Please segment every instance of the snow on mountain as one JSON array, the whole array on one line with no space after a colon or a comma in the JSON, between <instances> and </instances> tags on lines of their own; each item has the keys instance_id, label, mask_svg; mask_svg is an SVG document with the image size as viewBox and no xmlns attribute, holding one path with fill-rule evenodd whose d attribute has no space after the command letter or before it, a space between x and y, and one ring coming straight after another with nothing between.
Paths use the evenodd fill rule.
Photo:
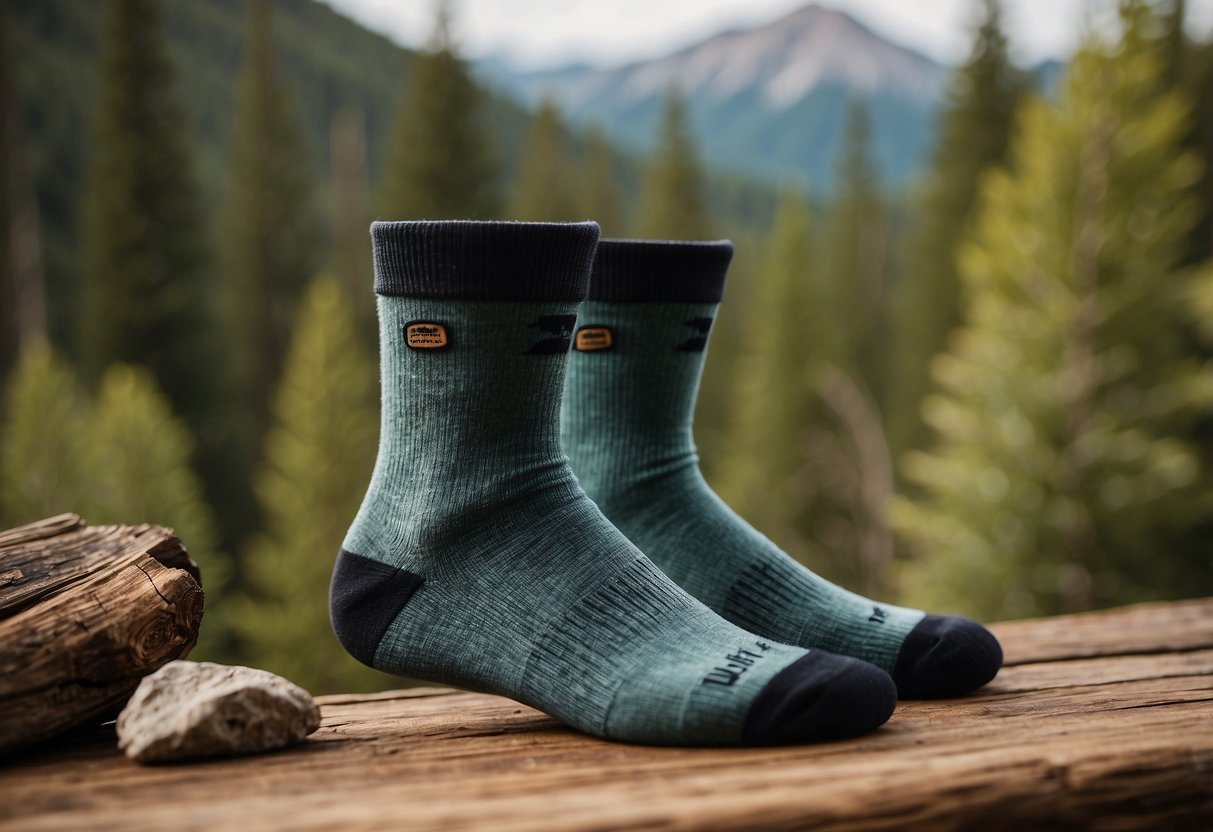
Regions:
<instances>
[{"instance_id":1,"label":"snow on mountain","mask_svg":"<svg viewBox=\"0 0 1213 832\"><path fill-rule=\"evenodd\" d=\"M773 109L786 109L824 83L837 82L857 93L896 92L919 100L933 100L947 71L923 56L883 40L847 14L811 4L765 26L753 30L727 32L668 57L599 74L617 86L617 95L635 99L661 94L674 85L690 96L704 95L724 99L745 91L758 91L764 104Z\"/></svg>"},{"instance_id":2,"label":"snow on mountain","mask_svg":"<svg viewBox=\"0 0 1213 832\"><path fill-rule=\"evenodd\" d=\"M873 117L875 154L886 179L901 182L916 170L948 69L917 52L887 41L847 14L813 4L757 28L723 32L667 56L608 69L580 65L535 72L513 72L501 61L486 62L479 67L482 78L531 104L545 96L556 100L575 123L598 120L621 142L643 149L651 144L663 96L675 88L686 98L695 131L706 156L714 163L772 177L798 176L817 183L830 180L839 124L849 99L866 99Z\"/></svg>"}]
</instances>

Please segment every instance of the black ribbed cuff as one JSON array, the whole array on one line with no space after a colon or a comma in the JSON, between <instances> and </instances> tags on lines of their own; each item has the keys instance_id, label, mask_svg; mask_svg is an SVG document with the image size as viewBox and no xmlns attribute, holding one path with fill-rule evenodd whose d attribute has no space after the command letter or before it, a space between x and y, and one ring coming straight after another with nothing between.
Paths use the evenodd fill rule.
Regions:
<instances>
[{"instance_id":1,"label":"black ribbed cuff","mask_svg":"<svg viewBox=\"0 0 1213 832\"><path fill-rule=\"evenodd\" d=\"M374 222L371 226L375 272L375 292L381 295L426 298L522 301L579 301L585 298L599 229L596 223L537 223L474 221L411 221L403 222Z\"/></svg>"},{"instance_id":2,"label":"black ribbed cuff","mask_svg":"<svg viewBox=\"0 0 1213 832\"><path fill-rule=\"evenodd\" d=\"M726 273L734 252L732 243L728 241L693 242L603 239L598 244L588 297L592 300L614 302L694 303L719 303L722 299Z\"/></svg>"}]
</instances>

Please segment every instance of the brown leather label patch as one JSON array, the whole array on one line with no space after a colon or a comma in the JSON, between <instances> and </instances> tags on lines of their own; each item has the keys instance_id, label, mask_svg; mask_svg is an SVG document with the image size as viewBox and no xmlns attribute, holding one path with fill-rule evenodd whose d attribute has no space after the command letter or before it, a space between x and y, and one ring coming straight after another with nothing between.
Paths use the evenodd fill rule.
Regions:
<instances>
[{"instance_id":1,"label":"brown leather label patch","mask_svg":"<svg viewBox=\"0 0 1213 832\"><path fill-rule=\"evenodd\" d=\"M415 321L404 325L404 331L406 344L410 349L425 350L435 350L442 349L448 346L450 341L446 327L440 323L428 321Z\"/></svg>"},{"instance_id":2,"label":"brown leather label patch","mask_svg":"<svg viewBox=\"0 0 1213 832\"><path fill-rule=\"evenodd\" d=\"M574 347L577 351L598 351L610 349L613 345L613 333L609 327L592 325L579 328L575 334Z\"/></svg>"}]
</instances>

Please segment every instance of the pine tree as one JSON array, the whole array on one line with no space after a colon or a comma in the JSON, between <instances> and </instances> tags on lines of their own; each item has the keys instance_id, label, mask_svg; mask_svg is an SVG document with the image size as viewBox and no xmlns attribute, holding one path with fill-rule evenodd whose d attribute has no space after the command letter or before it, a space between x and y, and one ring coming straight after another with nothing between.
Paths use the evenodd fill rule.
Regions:
<instances>
[{"instance_id":1,"label":"pine tree","mask_svg":"<svg viewBox=\"0 0 1213 832\"><path fill-rule=\"evenodd\" d=\"M1192 235L1192 256L1194 260L1213 257L1213 35L1209 40L1190 49L1191 58L1187 80L1187 89L1194 99L1196 128L1191 141L1203 160L1203 177L1197 192L1205 194L1201 219L1196 225Z\"/></svg>"},{"instance_id":2,"label":"pine tree","mask_svg":"<svg viewBox=\"0 0 1213 832\"><path fill-rule=\"evenodd\" d=\"M624 197L615 173L615 151L602 129L596 125L591 125L584 133L578 180L579 204L579 216L595 219L600 226L603 236L618 237L626 232L623 207Z\"/></svg>"},{"instance_id":3,"label":"pine tree","mask_svg":"<svg viewBox=\"0 0 1213 832\"><path fill-rule=\"evenodd\" d=\"M926 438L919 407L929 388L929 360L944 348L948 334L960 320L960 290L955 258L957 244L970 225L973 206L981 176L989 168L1004 163L1014 114L1026 87L1026 76L1012 65L1002 24L999 0L979 0L982 14L967 61L954 72L938 124L938 136L926 181L914 201L914 225L907 245L908 269L895 294L893 306L891 368L887 414L891 444L897 453L921 445Z\"/></svg>"},{"instance_id":4,"label":"pine tree","mask_svg":"<svg viewBox=\"0 0 1213 832\"><path fill-rule=\"evenodd\" d=\"M1190 40L1185 30L1186 4L1183 0L1170 0L1169 13L1164 16L1164 32L1154 43L1166 68L1164 83L1181 91L1193 104L1193 116L1186 144L1201 160L1202 174L1194 189L1199 198L1199 216L1188 236L1188 243L1183 263L1194 266L1213 258L1213 34L1207 34L1203 42ZM1197 423L1187 437L1200 448L1206 469L1213 469L1213 411ZM1213 339L1208 338L1209 319L1196 316L1190 321L1193 352L1213 364ZM1196 541L1213 539L1213 515L1206 523L1193 531ZM1198 298L1193 307L1199 310L1202 306Z\"/></svg>"},{"instance_id":5,"label":"pine tree","mask_svg":"<svg viewBox=\"0 0 1213 832\"><path fill-rule=\"evenodd\" d=\"M871 156L871 121L867 102L857 101L849 105L837 177L837 188L828 220L827 260L831 290L830 308L842 327L843 336L837 344L838 352L832 357L839 367L874 398L880 399L884 381L885 303L889 280L889 219L878 184L878 177Z\"/></svg>"},{"instance_id":6,"label":"pine tree","mask_svg":"<svg viewBox=\"0 0 1213 832\"><path fill-rule=\"evenodd\" d=\"M366 335L367 346L373 346L377 338L376 315L373 288L373 266L368 238L368 231L372 216L370 202L367 151L366 119L362 112L344 108L335 116L331 128L332 183L333 199L333 271L345 289L355 314L356 324Z\"/></svg>"},{"instance_id":7,"label":"pine tree","mask_svg":"<svg viewBox=\"0 0 1213 832\"><path fill-rule=\"evenodd\" d=\"M86 494L87 475L83 461L88 423L87 401L70 366L55 354L45 342L37 342L24 349L10 377L6 391L4 416L0 423L0 528L6 528L67 511L80 511L81 498Z\"/></svg>"},{"instance_id":8,"label":"pine tree","mask_svg":"<svg viewBox=\"0 0 1213 832\"><path fill-rule=\"evenodd\" d=\"M8 187L10 178L7 133L8 116L3 88L6 84L4 76L9 73L8 67L0 65L0 227L0 386L7 379L9 372L16 364L20 349L20 340L17 316L17 290L10 259L11 243L11 212ZM6 32L0 27L0 44ZM0 8L0 24L4 13Z\"/></svg>"},{"instance_id":9,"label":"pine tree","mask_svg":"<svg viewBox=\"0 0 1213 832\"><path fill-rule=\"evenodd\" d=\"M767 255L751 286L746 302L741 353L735 365L734 404L727 459L720 474L721 492L729 504L781 543L792 547L798 534L776 531L790 523L805 495L788 494L793 475L801 468L800 453L805 430L815 415L807 377L813 363L835 353L828 339L833 326L823 302L820 274L814 272L814 243L809 202L801 192L787 191L780 201L774 228L765 248Z\"/></svg>"},{"instance_id":10,"label":"pine tree","mask_svg":"<svg viewBox=\"0 0 1213 832\"><path fill-rule=\"evenodd\" d=\"M725 290L725 301L719 308L711 328L707 359L702 375L694 416L694 439L699 452L701 469L707 481L720 490L735 493L726 469L730 467L737 426L736 386L739 376L738 365L746 353L751 289L757 286L768 254L765 250L769 242L770 228L763 232L739 227L730 237L734 244L734 255L729 267Z\"/></svg>"},{"instance_id":11,"label":"pine tree","mask_svg":"<svg viewBox=\"0 0 1213 832\"><path fill-rule=\"evenodd\" d=\"M235 128L230 155L228 188L224 212L224 281L229 352L236 395L236 411L249 419L240 431L245 459L259 442L269 420L270 396L281 368L297 300L317 263L317 225L308 207L312 186L307 156L288 92L276 71L273 43L272 6L264 0L250 4L245 57L238 85Z\"/></svg>"},{"instance_id":12,"label":"pine tree","mask_svg":"<svg viewBox=\"0 0 1213 832\"><path fill-rule=\"evenodd\" d=\"M213 515L204 498L201 481L189 465L195 442L187 426L173 414L170 405L147 370L117 363L108 368L101 379L85 435L86 443L83 452L88 490L78 509L90 523L153 523L172 527L200 568L206 600L206 615L194 658L224 658L230 624L225 594L229 571L226 557L217 551L218 541Z\"/></svg>"},{"instance_id":13,"label":"pine tree","mask_svg":"<svg viewBox=\"0 0 1213 832\"><path fill-rule=\"evenodd\" d=\"M909 601L999 617L1046 613L1131 600L1209 593L1213 588L1208 549L1192 531L1209 523L1213 484L1185 433L1209 408L1211 379L1191 355L1182 330L1191 274L1181 267L1188 233L1198 214L1193 186L1200 168L1196 157L1182 148L1190 111L1181 94L1163 89L1163 64L1150 38L1159 20L1142 0L1121 3L1122 33L1119 45L1091 42L1073 59L1059 106L1032 101L1022 116L1013 146L1013 172L995 172L984 182L977 225L958 262L965 292L964 325L934 368L941 393L927 400L926 416L939 437L933 451L908 456L906 473L925 495L917 503L899 500L893 518L917 557L906 570Z\"/></svg>"},{"instance_id":14,"label":"pine tree","mask_svg":"<svg viewBox=\"0 0 1213 832\"><path fill-rule=\"evenodd\" d=\"M892 541L882 517L884 501L891 490L891 470L877 412L860 388L837 365L847 333L830 308L830 293L815 255L810 206L802 195L790 192L781 200L764 267L755 275L746 311L744 350L736 366L734 427L726 444L729 457L720 477L725 500L791 554L819 572L870 592L881 592L883 575L892 554Z\"/></svg>"},{"instance_id":15,"label":"pine tree","mask_svg":"<svg viewBox=\"0 0 1213 832\"><path fill-rule=\"evenodd\" d=\"M1152 34L1162 66L1160 72L1160 82L1167 87L1182 85L1186 79L1188 60L1188 40L1185 28L1187 13L1187 0L1154 0L1157 11L1158 31Z\"/></svg>"},{"instance_id":16,"label":"pine tree","mask_svg":"<svg viewBox=\"0 0 1213 832\"><path fill-rule=\"evenodd\" d=\"M1213 256L1195 272L1185 300L1189 311L1189 320L1193 324L1205 355L1213 352ZM1194 442L1204 445L1206 452L1204 465L1206 470L1213 466L1207 453L1210 438L1207 432L1195 437ZM1208 431L1209 425L1213 423L1213 413L1209 413L1202 426ZM1213 528L1213 517L1209 517L1206 525L1206 531Z\"/></svg>"},{"instance_id":17,"label":"pine tree","mask_svg":"<svg viewBox=\"0 0 1213 832\"><path fill-rule=\"evenodd\" d=\"M101 379L95 404L84 395L72 370L42 342L26 349L10 381L0 443L0 526L8 527L66 511L75 511L91 523L159 523L173 528L201 568L208 607L199 651L222 658L225 631L223 594L228 571L226 559L216 551L216 537L211 511L203 499L200 482L189 466L194 440L185 424L173 415L165 397L158 392L149 371L120 364L111 365Z\"/></svg>"},{"instance_id":18,"label":"pine tree","mask_svg":"<svg viewBox=\"0 0 1213 832\"><path fill-rule=\"evenodd\" d=\"M112 361L136 362L151 369L159 386L195 430L207 435L214 397L215 344L212 335L212 293L208 291L206 235L200 196L195 182L182 110L175 96L172 67L160 29L159 7L151 0L111 0L106 17L92 148L84 205L84 283L80 300L80 362L87 381L94 384Z\"/></svg>"},{"instance_id":19,"label":"pine tree","mask_svg":"<svg viewBox=\"0 0 1213 832\"><path fill-rule=\"evenodd\" d=\"M543 100L533 116L523 151L519 174L509 212L512 219L527 221L567 222L577 218L576 174L572 158L571 137L555 103L549 100Z\"/></svg>"},{"instance_id":20,"label":"pine tree","mask_svg":"<svg viewBox=\"0 0 1213 832\"><path fill-rule=\"evenodd\" d=\"M22 290L16 256L19 246L17 236L19 210L14 197L18 183L18 171L23 155L18 137L20 124L16 95L13 82L13 63L9 56L8 11L0 6L0 386L17 362L24 336L22 322Z\"/></svg>"},{"instance_id":21,"label":"pine tree","mask_svg":"<svg viewBox=\"0 0 1213 832\"><path fill-rule=\"evenodd\" d=\"M382 202L385 219L491 219L501 207L498 192L499 167L486 118L484 94L475 83L465 62L455 52L450 36L447 3L440 3L435 36L429 50L416 56L410 68L393 135L383 187Z\"/></svg>"},{"instance_id":22,"label":"pine tree","mask_svg":"<svg viewBox=\"0 0 1213 832\"><path fill-rule=\"evenodd\" d=\"M1207 262L1204 267L1194 278L1187 297L1190 311L1190 317L1201 337L1205 348L1213 351L1213 267Z\"/></svg>"},{"instance_id":23,"label":"pine tree","mask_svg":"<svg viewBox=\"0 0 1213 832\"><path fill-rule=\"evenodd\" d=\"M388 678L360 666L342 650L332 634L327 611L327 591L336 553L368 483L376 449L377 388L374 369L353 329L351 311L336 281L320 278L308 290L300 310L283 377L275 399L275 425L268 434L257 489L265 519L264 532L253 541L244 559L255 595L240 604L239 626L251 662L280 673L315 692L373 688Z\"/></svg>"},{"instance_id":24,"label":"pine tree","mask_svg":"<svg viewBox=\"0 0 1213 832\"><path fill-rule=\"evenodd\" d=\"M704 178L697 151L688 127L684 101L678 93L672 91L666 98L658 147L646 167L639 206L639 234L645 238L683 240L710 239L714 234L705 189Z\"/></svg>"}]
</instances>

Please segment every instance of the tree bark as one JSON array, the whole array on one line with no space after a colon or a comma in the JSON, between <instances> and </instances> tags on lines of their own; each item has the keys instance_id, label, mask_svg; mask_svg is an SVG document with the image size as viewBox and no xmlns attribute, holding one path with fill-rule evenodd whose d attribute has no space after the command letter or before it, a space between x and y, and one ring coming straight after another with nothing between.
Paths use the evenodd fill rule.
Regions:
<instances>
[{"instance_id":1,"label":"tree bark","mask_svg":"<svg viewBox=\"0 0 1213 832\"><path fill-rule=\"evenodd\" d=\"M77 515L66 514L0 533L0 756L82 724L115 716L143 677L169 661L184 657L196 642L203 611L203 597L198 569L171 530L160 526L87 526Z\"/></svg>"}]
</instances>

